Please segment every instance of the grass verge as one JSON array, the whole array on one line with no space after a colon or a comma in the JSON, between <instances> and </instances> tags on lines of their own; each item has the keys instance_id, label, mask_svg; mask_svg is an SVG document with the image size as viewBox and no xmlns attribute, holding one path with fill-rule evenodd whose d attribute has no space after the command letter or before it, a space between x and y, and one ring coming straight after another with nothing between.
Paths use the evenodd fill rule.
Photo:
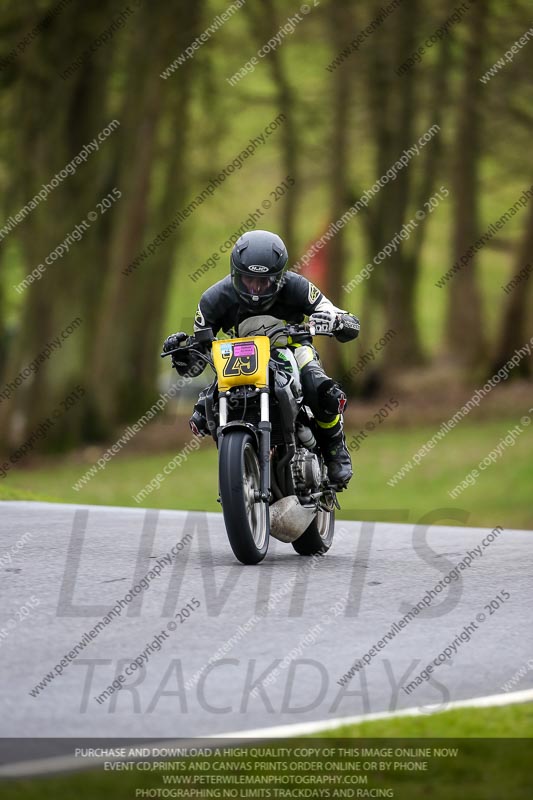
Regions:
<instances>
[{"instance_id":1,"label":"grass verge","mask_svg":"<svg viewBox=\"0 0 533 800\"><path fill-rule=\"evenodd\" d=\"M355 475L347 491L338 496L343 510L338 517L349 519L400 520L415 522L432 510L439 509L443 519L433 520L434 524L458 524L492 527L496 526L533 529L533 509L531 503L531 486L533 482L533 461L531 457L530 431L526 430L515 442L514 446L503 450L501 457L481 474L477 483L452 500L448 494L496 445L516 420L465 421L450 433L398 484L391 487L387 482L435 431L434 427L403 429L386 428L386 423L352 448ZM134 497L152 482L179 450L155 455L124 455L115 458L79 491L71 488L93 463L51 460L39 468L13 471L0 483L0 499L54 499L60 502L174 509L221 511L217 499L217 452L211 440L204 440L199 450L192 452L183 463L164 478L157 489L150 489L142 502L136 503ZM347 442L354 442L355 432L348 431ZM447 517L459 511L463 513L455 520Z\"/></svg>"},{"instance_id":2,"label":"grass verge","mask_svg":"<svg viewBox=\"0 0 533 800\"><path fill-rule=\"evenodd\" d=\"M267 772L257 759L244 755L224 759L233 763L241 761L248 778L245 788L233 797L369 797L392 797L419 800L431 796L433 800L500 800L529 800L531 795L530 764L533 730L533 706L528 704L488 709L463 709L424 717L391 719L344 727L306 739L263 742L263 746L289 746L363 748L377 747L402 748L432 748L433 754L427 761L428 771L396 771L393 764L418 760L413 757L347 757L346 761L377 764L376 769L359 772L354 768L339 773L343 775L368 775L368 785L358 788L348 782L354 794L336 794L329 787L308 795L296 794L299 783L291 789L286 783L278 783L283 793L274 794L275 783L270 784L270 793L249 795L246 790L254 787L253 777ZM4 800L101 800L106 797L120 800L144 796L164 796L148 793L162 788L162 774L184 775L193 773L191 783L166 787L169 797L213 797L206 792L205 776L222 774L211 770L195 772L190 758L186 771L172 772L130 770L121 773L98 770L55 777L3 782L1 794ZM457 756L435 757L434 748L448 750L456 747L460 750ZM310 765L297 775L318 775ZM357 794L358 790L370 792L370 787L388 794ZM322 754L309 759L315 762L332 760ZM220 747L228 747L229 741L220 741ZM322 774L330 772L325 766L318 771ZM303 765L306 759L297 757Z\"/></svg>"}]
</instances>

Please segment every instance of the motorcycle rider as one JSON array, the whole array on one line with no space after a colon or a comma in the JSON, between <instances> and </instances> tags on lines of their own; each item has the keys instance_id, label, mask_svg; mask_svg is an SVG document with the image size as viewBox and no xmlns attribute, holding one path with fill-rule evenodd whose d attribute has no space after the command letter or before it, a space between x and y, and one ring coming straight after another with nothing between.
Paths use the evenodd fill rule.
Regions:
<instances>
[{"instance_id":1,"label":"motorcycle rider","mask_svg":"<svg viewBox=\"0 0 533 800\"><path fill-rule=\"evenodd\" d=\"M287 270L288 254L282 239L272 232L255 230L244 234L235 243L230 260L230 274L206 290L200 299L195 317L194 331L211 328L215 336L220 329L226 332L237 329L242 320L267 313L290 324L300 324L306 314L319 332L333 334L341 343L356 339L360 328L358 319L352 314L333 305L314 284L301 275ZM330 482L339 489L345 488L352 476L351 458L346 446L343 430L343 414L346 403L346 396L339 385L327 376L309 339L294 345L294 354L299 367L304 400L311 409L317 423L317 439L326 463ZM205 393L201 392L189 424L195 434L205 435L209 433L205 412ZM180 375L188 374L196 367L195 374L199 374L199 359L189 352L173 355L173 364ZM167 337L163 346L166 353L186 343L187 334L180 332Z\"/></svg>"}]
</instances>

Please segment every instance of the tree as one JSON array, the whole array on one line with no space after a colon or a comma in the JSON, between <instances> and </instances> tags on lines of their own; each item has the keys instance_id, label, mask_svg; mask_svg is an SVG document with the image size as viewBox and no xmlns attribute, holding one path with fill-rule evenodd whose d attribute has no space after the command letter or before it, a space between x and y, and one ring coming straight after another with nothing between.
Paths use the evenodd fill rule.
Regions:
<instances>
[{"instance_id":1,"label":"tree","mask_svg":"<svg viewBox=\"0 0 533 800\"><path fill-rule=\"evenodd\" d=\"M292 86L288 71L285 65L283 55L279 48L272 48L265 57L269 67L276 92L276 101L280 112L284 114L284 124L281 132L282 140L282 156L283 176L291 176L295 182L283 198L281 220L282 235L289 253L295 253L295 229L301 181L299 159L300 146L296 110L298 102L298 97ZM280 28L279 14L274 0L260 0L258 6L248 3L245 8L253 35L259 49L265 45L271 37L275 36Z\"/></svg>"},{"instance_id":2,"label":"tree","mask_svg":"<svg viewBox=\"0 0 533 800\"><path fill-rule=\"evenodd\" d=\"M186 144L189 105L195 62L190 60L167 82L160 78L160 71L197 36L203 4L197 2L192 10L185 5L154 15L147 5L142 7L143 16L135 32L126 63L130 89L123 97L122 117L126 128L130 132L117 164L117 181L124 189L117 221L110 244L108 269L95 326L94 341L87 379L92 388L94 424L97 431L107 432L119 422L131 420L143 412L153 399L158 366L157 355L162 333L161 310L165 308L165 294L174 265L174 254L180 238L180 230L134 272L124 275L125 270L142 250L146 238L155 239L168 225L185 196ZM152 55L150 66L138 58L138 52L151 52L152 41L159 41L157 52ZM159 187L153 184L162 160L165 164L165 176Z\"/></svg>"},{"instance_id":3,"label":"tree","mask_svg":"<svg viewBox=\"0 0 533 800\"><path fill-rule=\"evenodd\" d=\"M533 299L533 257L533 202L530 201L521 242L517 250L512 272L511 279L522 273L521 278L505 297L499 336L491 369L491 374L499 370L531 337L533 333L533 322L528 315L528 299ZM525 356L511 374L529 377L532 373L532 359ZM526 271L529 264L530 272Z\"/></svg>"},{"instance_id":4,"label":"tree","mask_svg":"<svg viewBox=\"0 0 533 800\"><path fill-rule=\"evenodd\" d=\"M332 221L338 220L350 205L350 110L352 106L352 92L353 82L351 70L341 67L333 73L332 86L332 118L331 141L329 148L329 216ZM324 291L328 298L337 306L344 307L342 292L343 279L346 267L346 252L345 231L342 227L330 242L327 251L327 267ZM331 0L329 18L329 30L332 49L336 52L341 51L345 43L346 31L353 30L353 16L351 12L352 5L350 0ZM342 374L342 354L336 343L328 340L323 347L326 363L331 374L338 377Z\"/></svg>"},{"instance_id":5,"label":"tree","mask_svg":"<svg viewBox=\"0 0 533 800\"><path fill-rule=\"evenodd\" d=\"M479 79L482 71L488 12L488 0L478 0L470 10L467 21L467 37L463 68L462 82L459 95L454 153L452 198L454 210L453 219L453 262L459 261L474 244L479 237L479 174L482 151L482 84ZM477 276L477 259L475 253L467 264L452 276L449 286L446 329L449 348L458 362L470 366L481 364L486 356L486 346L481 299Z\"/></svg>"},{"instance_id":6,"label":"tree","mask_svg":"<svg viewBox=\"0 0 533 800\"><path fill-rule=\"evenodd\" d=\"M369 126L374 147L374 174L376 179L381 178L404 152L417 143L417 130L428 130L433 124L440 128L416 158L396 173L396 177L383 185L371 200L368 214L364 220L368 258L370 262L397 236L412 214L421 209L435 188L442 152L442 125L446 107L451 60L449 42L445 39L441 44L437 64L423 73L412 67L398 76L395 69L420 45L420 7L418 1L404 4L394 11L396 25L387 20L374 34L365 75L369 110ZM421 251L427 224L427 216L407 239L402 238L393 254L387 257L374 271L368 280L367 298L383 307L386 327L395 330L396 334L384 352L384 368L390 372L421 364L425 359L416 320L416 291L420 268ZM378 4L374 8L377 15L379 8Z\"/></svg>"},{"instance_id":7,"label":"tree","mask_svg":"<svg viewBox=\"0 0 533 800\"><path fill-rule=\"evenodd\" d=\"M185 178L187 114L194 60L187 62L181 73L165 83L158 74L197 35L204 4L173 3L157 14L143 3L114 37L112 49L99 48L89 60L66 77L65 68L101 34L124 7L98 0L82 10L69 5L49 23L46 36L38 37L24 59L16 62L8 124L11 148L18 171L17 193L12 197L13 211L29 199L115 118L119 126L100 145L90 164L85 164L58 186L12 235L19 239L25 274L29 274L92 211L98 215L79 240L24 291L19 335L9 354L6 376L16 375L77 315L84 324L59 357L52 359L18 390L16 402L0 407L0 435L12 446L28 437L43 417L48 416L79 383L85 390L84 400L59 418L45 441L48 446L64 446L109 435L116 424L130 419L154 397L165 288L173 266L173 254L180 238L177 234L166 248L146 267L144 275L124 277L122 271L140 251L147 234L155 236L166 226L184 191ZM110 210L98 212L98 203L115 188L123 195ZM20 27L30 30L41 16L28 13ZM165 180L155 185L152 177L161 169L165 161ZM173 151L169 130L177 146Z\"/></svg>"}]
</instances>

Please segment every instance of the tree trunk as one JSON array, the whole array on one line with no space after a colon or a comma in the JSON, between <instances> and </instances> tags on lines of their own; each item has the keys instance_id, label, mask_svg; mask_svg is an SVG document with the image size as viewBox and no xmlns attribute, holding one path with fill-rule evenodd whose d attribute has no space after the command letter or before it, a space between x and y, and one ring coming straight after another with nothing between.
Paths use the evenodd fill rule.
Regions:
<instances>
[{"instance_id":1,"label":"tree trunk","mask_svg":"<svg viewBox=\"0 0 533 800\"><path fill-rule=\"evenodd\" d=\"M394 254L387 258L378 269L382 274L386 327L396 330L396 335L384 352L385 365L390 371L422 363L424 359L418 331L415 309L416 287L418 276L418 263L402 242ZM385 107L388 113L379 124L379 135L382 151L379 160L379 176L385 173L398 157L416 141L415 133L416 103L415 89L416 73L411 69L399 82L396 76L376 74L377 97L385 93L387 97ZM397 172L397 177L379 191L379 221L376 226L372 257L376 255L395 235L402 227L405 221L413 185L411 164ZM395 59L398 63L402 53L415 49L417 38L417 26L415 22L419 17L418 0L409 4L403 4L398 10L397 45L394 49ZM380 111L377 105L374 113L379 116Z\"/></svg>"},{"instance_id":2,"label":"tree trunk","mask_svg":"<svg viewBox=\"0 0 533 800\"><path fill-rule=\"evenodd\" d=\"M516 350L522 347L531 337L533 333L533 325L528 325L528 300L533 300L533 204L530 201L522 238L517 253L511 277L512 279L529 265L531 272L525 273L520 281L503 296L504 308L501 324L501 330L496 347L495 355L490 372L491 375L498 371L512 356ZM532 358L525 356L510 375L528 377L532 374Z\"/></svg>"},{"instance_id":3,"label":"tree trunk","mask_svg":"<svg viewBox=\"0 0 533 800\"><path fill-rule=\"evenodd\" d=\"M147 6L144 10L145 16L131 51L130 86L123 111L124 123L135 134L127 139L130 146L122 155L119 181L124 188L119 220L110 249L108 276L96 326L94 347L88 374L92 387L94 429L105 435L118 423L130 421L143 413L155 397L159 347L164 317L165 299L174 265L174 256L182 231L173 232L132 274L125 275L123 271L171 221L185 198L186 138L188 107L196 61L190 60L166 83L158 75L176 53L185 48L199 32L203 3L195 3L193 8L183 5L168 15L154 15ZM159 41L159 49L148 70L145 63L138 59L138 52L149 51L153 40ZM163 151L167 161L161 185L154 187L153 179ZM168 141L160 142L165 134Z\"/></svg>"},{"instance_id":4,"label":"tree trunk","mask_svg":"<svg viewBox=\"0 0 533 800\"><path fill-rule=\"evenodd\" d=\"M265 59L269 65L276 90L278 110L286 116L281 131L282 153L282 181L289 175L294 179L294 183L283 197L281 205L281 235L285 242L290 258L294 258L296 247L295 226L301 188L301 179L299 163L300 148L296 115L296 110L298 98L292 87L283 61L282 48L275 48L269 52ZM245 7L258 48L263 46L280 29L280 21L274 0L260 0L259 8L248 3Z\"/></svg>"},{"instance_id":5,"label":"tree trunk","mask_svg":"<svg viewBox=\"0 0 533 800\"><path fill-rule=\"evenodd\" d=\"M479 173L481 153L482 100L483 84L478 80L484 65L483 52L485 44L488 8L486 0L477 0L464 24L468 26L468 34L462 81L460 92L456 133L452 201L454 206L453 221L453 263L461 259L479 237ZM486 344L484 335L482 305L477 276L477 258L475 253L467 264L451 277L449 287L446 328L449 348L458 362L468 366L480 365L486 357Z\"/></svg>"},{"instance_id":6,"label":"tree trunk","mask_svg":"<svg viewBox=\"0 0 533 800\"><path fill-rule=\"evenodd\" d=\"M82 240L70 242L68 253L48 265L45 259L95 208L107 188L107 163L113 144L110 138L92 158L92 163L79 165L75 174L67 176L19 225L10 235L18 244L25 277L41 263L46 271L24 290L20 325L9 354L5 378L13 379L38 356L47 342L58 336L73 319L80 316L84 325L61 347L61 355L52 357L18 388L12 400L0 408L0 438L11 448L30 436L39 423L54 411L82 379L84 356L90 336L87 320L87 276L98 274L102 268L95 255L105 240L105 227L99 219L84 232ZM102 59L87 64L68 81L58 78L67 58L84 51L87 36L97 35L109 13L108 3L98 0L88 9L84 9L80 25L80 10L67 6L49 25L46 34L54 39L55 48L50 52L45 35L37 38L14 66L16 86L7 124L18 180L17 192L10 197L11 213L25 204L80 152L84 144L94 138L111 119L106 113L102 97L106 92L109 68ZM37 445L50 448L63 447L79 439L83 415L83 403L79 402L59 417L45 439ZM46 13L44 9L26 20L28 30Z\"/></svg>"},{"instance_id":7,"label":"tree trunk","mask_svg":"<svg viewBox=\"0 0 533 800\"><path fill-rule=\"evenodd\" d=\"M351 106L352 74L348 68L342 67L333 73L332 100L332 122L331 143L329 149L329 218L334 222L343 216L350 204L349 159L350 110ZM327 263L326 279L322 288L327 297L336 305L342 308L346 308L346 296L342 290L346 266L346 243L345 231L342 227L330 241L327 250ZM332 0L329 11L330 31L332 48L336 53L343 48L347 31L354 27L350 0ZM344 373L342 354L336 340L327 339L321 347L326 368L332 377L339 378Z\"/></svg>"},{"instance_id":8,"label":"tree trunk","mask_svg":"<svg viewBox=\"0 0 533 800\"><path fill-rule=\"evenodd\" d=\"M131 322L127 354L131 363L136 365L137 377L135 381L136 411L142 413L153 399L160 367L159 355L163 337L169 333L164 330L165 311L175 272L176 253L180 244L179 238L171 238L154 253L152 267L131 277L137 282L137 291L130 310ZM181 84L179 92L175 92L167 99L164 126L173 132L158 158L165 165L165 177L154 216L157 221L171 220L177 209L183 206L187 200L186 190L189 184L187 169L188 140L193 82L191 70ZM124 398L124 408L128 407L126 398L131 397L132 382L124 382L121 387ZM190 324L181 326L183 330L192 330L192 313ZM147 310L155 309L159 312L147 314Z\"/></svg>"}]
</instances>

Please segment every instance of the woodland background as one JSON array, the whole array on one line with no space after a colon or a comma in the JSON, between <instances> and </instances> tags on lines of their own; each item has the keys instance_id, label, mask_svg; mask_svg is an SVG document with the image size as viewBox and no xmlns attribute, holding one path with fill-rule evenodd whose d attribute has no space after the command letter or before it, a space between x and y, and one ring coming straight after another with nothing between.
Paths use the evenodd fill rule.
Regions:
<instances>
[{"instance_id":1,"label":"woodland background","mask_svg":"<svg viewBox=\"0 0 533 800\"><path fill-rule=\"evenodd\" d=\"M396 421L387 422L390 437L397 423L407 427L393 443L379 432L365 446L372 469L373 451L389 452L383 472L395 471L424 439L415 426L443 420L533 335L533 277L520 281L513 292L502 288L530 262L533 245L533 200L529 202L441 288L435 283L532 184L533 42L526 44L485 83L479 79L533 24L528 1L477 0L411 68L398 75L398 68L460 8L455 2L402 0L354 51L350 44L388 5L385 1L309 0L309 12L251 72L233 85L228 82L301 8L287 0L249 0L165 80L163 71L230 6L229 0L146 2L4 0L0 14L0 228L114 119L121 125L0 243L0 390L18 375L77 316L83 323L0 407L0 452L18 448L57 405L81 385L85 394L32 449L32 454L3 482L13 490L63 496L62 487L129 423L141 416L169 382L168 365L159 358L162 339L175 330L190 328L200 292L228 273L228 253L196 281L189 278L289 175L294 185L261 216L258 226L283 235L293 264L432 124L440 125L440 133L337 234L311 266L311 275L333 302L361 316L362 334L356 345L328 347L322 354L331 373L344 381L351 397L351 425L358 426L393 393L402 400ZM525 357L479 415L497 427L476 443L482 455L531 400L532 358ZM123 272L192 199L281 113L285 122L130 274ZM450 192L407 240L348 295L342 289L443 185ZM123 194L68 251L22 293L16 287L115 187ZM153 467L125 463L134 450L101 476L108 486L88 501L111 500L123 491L108 489L119 469L139 489ZM168 453L189 436L184 417L160 428L158 447ZM457 452L474 446L457 438L438 457L452 470L445 486L454 485L471 462L450 466ZM352 375L350 367L390 328L396 333L369 367ZM525 439L513 450L515 462L522 447L524 499L531 481L530 443ZM70 67L98 39L100 43L76 69ZM32 460L52 451L68 461ZM103 43L101 37L119 17L124 21ZM206 454L203 446L196 462L204 472ZM184 501L169 490L166 505ZM41 27L26 45L19 45L37 25ZM495 491L488 477L485 492Z\"/></svg>"}]
</instances>

